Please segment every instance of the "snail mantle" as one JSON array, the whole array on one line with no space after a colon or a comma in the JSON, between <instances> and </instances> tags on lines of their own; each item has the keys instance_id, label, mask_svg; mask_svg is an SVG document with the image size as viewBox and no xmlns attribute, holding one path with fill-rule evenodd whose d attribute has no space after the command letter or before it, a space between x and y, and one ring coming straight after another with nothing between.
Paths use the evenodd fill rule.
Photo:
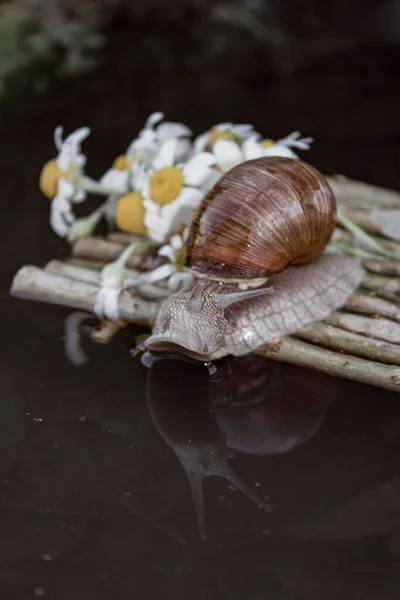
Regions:
<instances>
[{"instance_id":1,"label":"snail mantle","mask_svg":"<svg viewBox=\"0 0 400 600\"><path fill-rule=\"evenodd\" d=\"M196 315L207 308L206 298L213 302L212 331L203 331L194 318L186 328L187 353L200 360L205 357L218 358L225 353L220 349L228 347L229 353L239 355L255 352L265 357L311 369L333 376L360 382L400 393L400 193L339 176L324 178L308 165L302 175L305 184L300 190L292 185L292 211L298 202L305 201L312 214L311 221L294 220L297 231L296 240L283 224L277 224L278 213L267 220L279 232L274 242L270 231L267 243L274 243L280 263L260 265L254 260L250 263L241 251L241 263L231 256L243 242L247 228L238 226L230 239L226 238L227 221L235 226L240 207L234 200L240 193L241 179L231 202L230 213L208 247L207 263L212 265L212 276L207 283L189 288L191 315ZM93 341L105 343L121 328L131 323L151 328L152 334L145 343L150 350L162 349L165 341L172 345L171 306L173 296L165 285L148 281L142 276L164 263L145 243L139 252L130 254L126 251L142 238L118 231L112 231L104 236L90 235L77 240L65 260L52 260L43 267L23 265L12 280L11 293L14 297L69 307L78 311L77 321L89 315L98 316L100 324L91 331ZM207 197L196 214L187 243L193 249L188 260L199 281L204 279L204 254L199 246L202 237L194 234L219 218L220 206ZM98 306L104 269L126 253L124 279L113 299L115 310L99 313ZM296 327L281 325L290 321L280 302L285 294L292 298L298 293L303 308L306 304L311 315L296 316ZM225 287L216 302L212 295L219 284L218 263L224 265L223 280ZM267 280L261 287L237 285L246 280ZM266 343L262 343L263 327L276 325ZM221 199L226 181L222 180L211 194ZM263 219L257 206L250 211L256 225ZM256 260L261 254L259 241L250 247ZM178 311L177 322L184 325L189 313ZM261 177L276 178L272 168ZM314 199L311 203L307 185L314 190ZM230 263L234 266L232 278L226 270ZM304 163L297 161L295 169L304 169ZM333 218L336 202L339 217ZM287 263L301 265L286 268ZM288 256L287 244L293 254ZM300 234L304 239L298 244Z\"/></svg>"}]
</instances>

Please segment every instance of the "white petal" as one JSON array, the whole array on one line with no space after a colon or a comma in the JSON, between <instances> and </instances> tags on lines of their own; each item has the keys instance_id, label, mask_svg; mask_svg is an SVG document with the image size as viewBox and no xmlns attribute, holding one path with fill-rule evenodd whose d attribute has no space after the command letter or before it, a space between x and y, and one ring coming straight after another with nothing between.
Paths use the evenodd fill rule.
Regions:
<instances>
[{"instance_id":1,"label":"white petal","mask_svg":"<svg viewBox=\"0 0 400 600\"><path fill-rule=\"evenodd\" d=\"M176 153L175 159L177 162L181 162L187 160L188 156L191 154L192 148L192 144L190 140L181 138L177 140Z\"/></svg>"},{"instance_id":2,"label":"white petal","mask_svg":"<svg viewBox=\"0 0 400 600\"><path fill-rule=\"evenodd\" d=\"M122 171L115 169L110 169L104 173L104 175L100 178L99 183L103 186L112 190L119 190L123 193L129 190L128 189L129 171L127 170Z\"/></svg>"},{"instance_id":3,"label":"white petal","mask_svg":"<svg viewBox=\"0 0 400 600\"><path fill-rule=\"evenodd\" d=\"M62 150L59 154L56 159L56 161L58 168L62 171L66 171L69 169L71 162L71 155L68 151Z\"/></svg>"},{"instance_id":4,"label":"white petal","mask_svg":"<svg viewBox=\"0 0 400 600\"><path fill-rule=\"evenodd\" d=\"M158 126L156 131L158 139L162 142L172 138L188 136L192 135L192 131L185 125L181 123L169 122L165 121Z\"/></svg>"},{"instance_id":5,"label":"white petal","mask_svg":"<svg viewBox=\"0 0 400 600\"><path fill-rule=\"evenodd\" d=\"M192 279L192 275L190 273L184 272L177 272L173 274L172 274L168 282L168 288L173 291L177 291L178 289L182 288Z\"/></svg>"},{"instance_id":6,"label":"white petal","mask_svg":"<svg viewBox=\"0 0 400 600\"><path fill-rule=\"evenodd\" d=\"M211 153L202 152L190 159L183 168L183 174L185 183L192 186L201 186L206 181L210 174L210 167L216 163L216 157Z\"/></svg>"},{"instance_id":7,"label":"white petal","mask_svg":"<svg viewBox=\"0 0 400 600\"><path fill-rule=\"evenodd\" d=\"M144 280L147 282L154 282L159 281L168 277L173 274L177 270L173 264L166 264L157 268L150 272L146 273Z\"/></svg>"},{"instance_id":8,"label":"white petal","mask_svg":"<svg viewBox=\"0 0 400 600\"><path fill-rule=\"evenodd\" d=\"M194 208L198 206L205 194L200 190L195 188L189 187L184 187L173 204L177 203Z\"/></svg>"},{"instance_id":9,"label":"white petal","mask_svg":"<svg viewBox=\"0 0 400 600\"><path fill-rule=\"evenodd\" d=\"M147 128L151 129L164 118L164 113L159 111L151 114L146 121L145 126L146 130Z\"/></svg>"},{"instance_id":10,"label":"white petal","mask_svg":"<svg viewBox=\"0 0 400 600\"><path fill-rule=\"evenodd\" d=\"M170 244L174 250L179 250L183 247L183 243L182 238L180 235L175 235L171 237Z\"/></svg>"},{"instance_id":11,"label":"white petal","mask_svg":"<svg viewBox=\"0 0 400 600\"><path fill-rule=\"evenodd\" d=\"M86 200L86 192L83 190L77 190L79 191L75 192L73 196L72 195L70 199L74 204L78 204L81 203Z\"/></svg>"},{"instance_id":12,"label":"white petal","mask_svg":"<svg viewBox=\"0 0 400 600\"><path fill-rule=\"evenodd\" d=\"M57 188L57 195L67 198L73 195L74 193L74 189L71 183L67 180L63 178L59 178Z\"/></svg>"},{"instance_id":13,"label":"white petal","mask_svg":"<svg viewBox=\"0 0 400 600\"><path fill-rule=\"evenodd\" d=\"M153 162L154 168L159 169L165 167L169 167L174 165L177 147L177 141L175 138L165 142L161 145L158 153L156 157Z\"/></svg>"},{"instance_id":14,"label":"white petal","mask_svg":"<svg viewBox=\"0 0 400 600\"><path fill-rule=\"evenodd\" d=\"M246 137L253 133L254 129L254 126L250 124L237 124L239 125L234 125L232 128L233 133L237 136L241 138Z\"/></svg>"},{"instance_id":15,"label":"white petal","mask_svg":"<svg viewBox=\"0 0 400 600\"><path fill-rule=\"evenodd\" d=\"M159 250L157 255L165 257L172 263L174 262L175 258L175 253L173 248L169 245L164 245L166 246L162 246Z\"/></svg>"},{"instance_id":16,"label":"white petal","mask_svg":"<svg viewBox=\"0 0 400 600\"><path fill-rule=\"evenodd\" d=\"M274 146L270 146L267 148L263 148L263 156L279 156L291 158L298 158L298 157L290 148L276 144L272 145Z\"/></svg>"},{"instance_id":17,"label":"white petal","mask_svg":"<svg viewBox=\"0 0 400 600\"><path fill-rule=\"evenodd\" d=\"M199 188L203 194L203 196L210 190L212 189L222 176L222 173L220 172L215 169L209 169L209 174L207 178L204 182Z\"/></svg>"},{"instance_id":18,"label":"white petal","mask_svg":"<svg viewBox=\"0 0 400 600\"><path fill-rule=\"evenodd\" d=\"M311 137L299 139L301 135L299 131L296 131L283 138L277 141L277 144L289 147L298 148L304 150L310 150L310 144L314 141Z\"/></svg>"},{"instance_id":19,"label":"white petal","mask_svg":"<svg viewBox=\"0 0 400 600\"><path fill-rule=\"evenodd\" d=\"M222 140L217 140L213 146L213 152L217 158L217 162L225 171L236 165L243 162L244 158L242 153L237 143L232 141Z\"/></svg>"},{"instance_id":20,"label":"white petal","mask_svg":"<svg viewBox=\"0 0 400 600\"><path fill-rule=\"evenodd\" d=\"M83 127L78 129L65 138L64 142L63 143L63 147L67 144L69 145L67 146L79 147L80 145L83 141L85 139L89 136L90 132L90 128L86 127Z\"/></svg>"},{"instance_id":21,"label":"white petal","mask_svg":"<svg viewBox=\"0 0 400 600\"><path fill-rule=\"evenodd\" d=\"M145 198L143 201L143 205L147 213L159 215L161 210L161 206L156 203L149 198Z\"/></svg>"},{"instance_id":22,"label":"white petal","mask_svg":"<svg viewBox=\"0 0 400 600\"><path fill-rule=\"evenodd\" d=\"M245 160L250 160L258 158L263 156L263 149L255 137L251 137L243 142L242 147L242 151L244 155Z\"/></svg>"},{"instance_id":23,"label":"white petal","mask_svg":"<svg viewBox=\"0 0 400 600\"><path fill-rule=\"evenodd\" d=\"M81 154L76 154L74 157L74 161L78 167L82 169L85 167L87 160L85 155Z\"/></svg>"},{"instance_id":24,"label":"white petal","mask_svg":"<svg viewBox=\"0 0 400 600\"><path fill-rule=\"evenodd\" d=\"M235 124L228 122L224 122L226 123L221 123L217 124L212 127L211 126L211 130L215 130L220 131L229 130L229 131L233 129L234 125Z\"/></svg>"},{"instance_id":25,"label":"white petal","mask_svg":"<svg viewBox=\"0 0 400 600\"><path fill-rule=\"evenodd\" d=\"M63 197L57 196L51 201L50 218L50 224L54 232L61 237L66 237L69 231L69 226L74 220L74 216L72 212L71 208L68 202Z\"/></svg>"},{"instance_id":26,"label":"white petal","mask_svg":"<svg viewBox=\"0 0 400 600\"><path fill-rule=\"evenodd\" d=\"M56 147L59 152L62 150L63 142L62 137L63 131L63 127L61 126L57 126L54 132L54 142Z\"/></svg>"},{"instance_id":27,"label":"white petal","mask_svg":"<svg viewBox=\"0 0 400 600\"><path fill-rule=\"evenodd\" d=\"M193 148L195 153L202 152L207 142L208 137L208 133L206 132L196 137L194 141Z\"/></svg>"}]
</instances>

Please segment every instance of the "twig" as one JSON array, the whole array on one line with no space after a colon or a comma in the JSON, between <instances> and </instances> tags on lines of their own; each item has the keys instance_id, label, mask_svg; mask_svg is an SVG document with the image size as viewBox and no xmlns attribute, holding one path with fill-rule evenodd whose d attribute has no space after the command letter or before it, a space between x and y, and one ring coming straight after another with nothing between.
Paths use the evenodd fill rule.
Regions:
<instances>
[{"instance_id":1,"label":"twig","mask_svg":"<svg viewBox=\"0 0 400 600\"><path fill-rule=\"evenodd\" d=\"M283 338L261 348L256 352L261 356L321 372L326 374L375 386L400 393L400 368L379 363L345 354L340 354L327 349L312 345L304 341L292 338Z\"/></svg>"},{"instance_id":2,"label":"twig","mask_svg":"<svg viewBox=\"0 0 400 600\"><path fill-rule=\"evenodd\" d=\"M117 243L108 241L100 237L94 236L89 236L79 239L72 247L72 256L91 260L93 259L109 263L116 260L126 248L126 244ZM127 268L139 268L145 270L151 270L157 266L161 265L165 261L161 257L149 255L150 248L147 248L147 251L138 252L130 256L126 264Z\"/></svg>"},{"instance_id":3,"label":"twig","mask_svg":"<svg viewBox=\"0 0 400 600\"><path fill-rule=\"evenodd\" d=\"M375 252L384 256L391 257L377 238L372 236L368 234L350 219L342 211L338 210L336 217L338 223L342 226L349 231L354 234L355 238L362 242L363 246L373 250Z\"/></svg>"},{"instance_id":4,"label":"twig","mask_svg":"<svg viewBox=\"0 0 400 600\"><path fill-rule=\"evenodd\" d=\"M299 338L312 343L335 350L377 361L394 365L400 365L400 350L397 345L373 339L343 330L324 323L313 323L296 333L295 337Z\"/></svg>"},{"instance_id":5,"label":"twig","mask_svg":"<svg viewBox=\"0 0 400 600\"><path fill-rule=\"evenodd\" d=\"M52 260L45 266L45 270L50 273L61 275L72 279L78 281L100 285L101 273L100 269L94 269L73 264L57 260ZM157 285L143 283L133 286L141 296L150 300L160 300L167 297L172 293L168 290ZM139 277L140 272L132 269L126 269L127 280L131 279L134 280Z\"/></svg>"},{"instance_id":6,"label":"twig","mask_svg":"<svg viewBox=\"0 0 400 600\"><path fill-rule=\"evenodd\" d=\"M334 232L332 236L332 241L341 244L346 244L368 249L369 247L365 242L365 244L354 235L348 231L344 231L337 227ZM393 241L390 241L371 234L371 237L377 240L387 252L392 254L392 258L395 260L400 260L400 244Z\"/></svg>"},{"instance_id":7,"label":"twig","mask_svg":"<svg viewBox=\"0 0 400 600\"><path fill-rule=\"evenodd\" d=\"M381 290L386 292L397 293L400 291L400 279L379 275L369 274L365 274L362 284L365 288L378 291Z\"/></svg>"},{"instance_id":8,"label":"twig","mask_svg":"<svg viewBox=\"0 0 400 600\"><path fill-rule=\"evenodd\" d=\"M19 270L12 283L11 296L64 306L81 310L92 312L97 296L99 287L93 284L74 280L64 276L53 274L34 266L26 265ZM118 308L121 319L134 323L144 325L151 325L154 321L159 308L159 303L143 299L125 290L120 293L118 303Z\"/></svg>"},{"instance_id":9,"label":"twig","mask_svg":"<svg viewBox=\"0 0 400 600\"><path fill-rule=\"evenodd\" d=\"M394 303L384 299L356 292L347 300L343 307L346 310L350 312L360 313L366 315L377 315L398 321L400 321L400 308Z\"/></svg>"},{"instance_id":10,"label":"twig","mask_svg":"<svg viewBox=\"0 0 400 600\"><path fill-rule=\"evenodd\" d=\"M362 210L350 209L346 206L341 205L341 209L344 214L353 222L367 232L379 235L382 233L379 227L371 221L369 214L371 210L364 211Z\"/></svg>"},{"instance_id":11,"label":"twig","mask_svg":"<svg viewBox=\"0 0 400 600\"><path fill-rule=\"evenodd\" d=\"M107 236L108 241L124 245L128 245L134 242L140 241L144 239L143 236L136 235L127 233L120 231L112 231Z\"/></svg>"},{"instance_id":12,"label":"twig","mask_svg":"<svg viewBox=\"0 0 400 600\"><path fill-rule=\"evenodd\" d=\"M323 322L346 330L393 343L400 344L400 324L384 318L373 318L352 314L335 312L328 316ZM400 354L400 345L399 352Z\"/></svg>"},{"instance_id":13,"label":"twig","mask_svg":"<svg viewBox=\"0 0 400 600\"><path fill-rule=\"evenodd\" d=\"M360 208L362 206L373 208L378 206L392 208L399 208L400 204L400 193L394 190L384 188L348 178L342 175L335 175L327 178L330 185L338 201L348 205L352 204L356 207Z\"/></svg>"},{"instance_id":14,"label":"twig","mask_svg":"<svg viewBox=\"0 0 400 600\"><path fill-rule=\"evenodd\" d=\"M363 266L369 271L377 274L381 274L393 276L400 276L400 261L371 260L367 259L368 260L363 261Z\"/></svg>"},{"instance_id":15,"label":"twig","mask_svg":"<svg viewBox=\"0 0 400 600\"><path fill-rule=\"evenodd\" d=\"M367 211L350 209L342 205L341 208L343 214L359 227L367 232L387 237L392 240L399 241L400 239L400 208L392 209L385 208L381 209L374 208Z\"/></svg>"},{"instance_id":16,"label":"twig","mask_svg":"<svg viewBox=\"0 0 400 600\"><path fill-rule=\"evenodd\" d=\"M126 325L122 322L117 322L109 320L103 320L99 325L91 330L90 337L94 342L104 344L111 342L109 341Z\"/></svg>"}]
</instances>

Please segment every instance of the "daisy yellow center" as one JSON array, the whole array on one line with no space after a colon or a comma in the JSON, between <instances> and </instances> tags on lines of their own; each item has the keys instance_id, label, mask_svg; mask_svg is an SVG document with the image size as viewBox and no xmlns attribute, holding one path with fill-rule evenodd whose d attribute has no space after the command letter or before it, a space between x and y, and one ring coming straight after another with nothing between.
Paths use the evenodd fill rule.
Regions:
<instances>
[{"instance_id":1,"label":"daisy yellow center","mask_svg":"<svg viewBox=\"0 0 400 600\"><path fill-rule=\"evenodd\" d=\"M263 139L260 143L261 147L266 148L273 146L276 142L274 140L270 139Z\"/></svg>"},{"instance_id":2,"label":"daisy yellow center","mask_svg":"<svg viewBox=\"0 0 400 600\"><path fill-rule=\"evenodd\" d=\"M225 130L211 129L208 135L206 145L206 150L210 150L215 142L219 140L235 141L236 139L235 135L229 130Z\"/></svg>"},{"instance_id":3,"label":"daisy yellow center","mask_svg":"<svg viewBox=\"0 0 400 600\"><path fill-rule=\"evenodd\" d=\"M146 234L146 230L144 223L145 210L143 204L143 198L139 192L132 192L120 198L117 204L115 214L115 221L116 225L120 230L131 233L142 235Z\"/></svg>"},{"instance_id":4,"label":"daisy yellow center","mask_svg":"<svg viewBox=\"0 0 400 600\"><path fill-rule=\"evenodd\" d=\"M56 196L57 192L58 182L59 178L65 176L63 172L59 168L57 164L56 159L50 159L44 166L41 172L39 180L39 187L43 194L50 199L52 199Z\"/></svg>"},{"instance_id":5,"label":"daisy yellow center","mask_svg":"<svg viewBox=\"0 0 400 600\"><path fill-rule=\"evenodd\" d=\"M182 189L184 184L184 180L182 172L176 167L166 167L155 172L150 179L149 184L149 190L151 199L156 203L162 205L172 202L177 198Z\"/></svg>"},{"instance_id":6,"label":"daisy yellow center","mask_svg":"<svg viewBox=\"0 0 400 600\"><path fill-rule=\"evenodd\" d=\"M124 155L119 155L114 161L112 165L112 168L116 170L121 171L127 170L131 167L126 156Z\"/></svg>"}]
</instances>

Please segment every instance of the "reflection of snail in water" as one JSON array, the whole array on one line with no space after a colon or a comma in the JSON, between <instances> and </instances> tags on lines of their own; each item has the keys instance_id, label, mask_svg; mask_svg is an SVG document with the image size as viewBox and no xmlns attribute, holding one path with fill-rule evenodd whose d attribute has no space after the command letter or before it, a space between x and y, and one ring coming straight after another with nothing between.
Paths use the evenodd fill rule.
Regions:
<instances>
[{"instance_id":1,"label":"reflection of snail in water","mask_svg":"<svg viewBox=\"0 0 400 600\"><path fill-rule=\"evenodd\" d=\"M178 352L205 362L229 355L241 356L249 353L272 339L292 333L309 323L319 320L342 305L362 281L363 271L356 259L335 254L323 253L335 228L336 200L326 180L316 169L300 160L280 157L265 157L242 163L226 173L200 203L191 225L185 247L185 265L195 277L194 284L167 299L160 309L152 334L144 345L152 354Z\"/></svg>"},{"instance_id":2,"label":"reflection of snail in water","mask_svg":"<svg viewBox=\"0 0 400 600\"><path fill-rule=\"evenodd\" d=\"M281 372L274 374L276 381L267 386L261 382L266 369L266 363L261 357L252 356L245 359L236 359L234 363L235 373L233 380L228 379L220 381L213 388L213 412L219 428L225 433L228 447L237 452L256 455L269 455L285 453L308 441L318 432L324 420L326 408L330 402L331 396L328 389L321 389L319 376L313 372L308 373L306 378L302 372L300 379L296 377L294 369L290 369L290 377L284 380ZM232 387L233 394L229 393Z\"/></svg>"},{"instance_id":3,"label":"reflection of snail in water","mask_svg":"<svg viewBox=\"0 0 400 600\"><path fill-rule=\"evenodd\" d=\"M220 371L211 376L199 365L170 360L157 360L149 369L147 384L147 401L152 420L160 434L177 455L188 477L196 509L201 538L206 539L203 491L203 480L209 476L216 475L224 478L257 505L269 512L270 506L252 490L236 473L227 461L235 456L231 450L255 454L270 454L287 451L310 438L322 425L325 403L302 401L300 407L289 396L285 402L281 394L281 364L273 362L269 363L257 356L249 356L241 359L232 359L217 367L228 370L226 377L219 375Z\"/></svg>"}]
</instances>

